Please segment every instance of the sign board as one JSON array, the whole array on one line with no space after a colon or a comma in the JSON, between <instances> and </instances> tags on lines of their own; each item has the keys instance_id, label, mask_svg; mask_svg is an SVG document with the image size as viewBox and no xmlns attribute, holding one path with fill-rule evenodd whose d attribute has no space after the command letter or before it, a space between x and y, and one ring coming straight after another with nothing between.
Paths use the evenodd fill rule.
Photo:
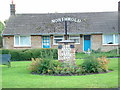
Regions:
<instances>
[{"instance_id":1,"label":"sign board","mask_svg":"<svg viewBox=\"0 0 120 90\"><path fill-rule=\"evenodd\" d=\"M59 18L51 20L53 23L62 22L67 21L74 22L78 22L76 23L83 21L80 19L69 17L62 17L64 18Z\"/></svg>"}]
</instances>

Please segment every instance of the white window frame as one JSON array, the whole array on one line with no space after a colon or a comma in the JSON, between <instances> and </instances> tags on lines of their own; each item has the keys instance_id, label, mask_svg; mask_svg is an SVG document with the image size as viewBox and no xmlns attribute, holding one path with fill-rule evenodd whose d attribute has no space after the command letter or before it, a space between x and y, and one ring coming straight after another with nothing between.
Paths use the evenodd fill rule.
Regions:
<instances>
[{"instance_id":1,"label":"white window frame","mask_svg":"<svg viewBox=\"0 0 120 90\"><path fill-rule=\"evenodd\" d=\"M119 39L119 34L103 34L102 37L102 44L105 45L118 45L119 44L119 40L118 43L115 43L115 35L118 35L118 41ZM112 35L113 37L113 44L104 44L104 35Z\"/></svg>"},{"instance_id":2,"label":"white window frame","mask_svg":"<svg viewBox=\"0 0 120 90\"><path fill-rule=\"evenodd\" d=\"M57 45L59 44L54 42L55 40L54 39L60 39L64 40L64 36L65 35L54 35L53 37L53 45ZM63 38L55 38L55 36L62 36Z\"/></svg>"},{"instance_id":3,"label":"white window frame","mask_svg":"<svg viewBox=\"0 0 120 90\"><path fill-rule=\"evenodd\" d=\"M31 45L31 36L26 36L24 37L29 37L30 39L30 45L20 45L20 37L22 36L16 35L14 37L14 47L30 47ZM19 38L19 45L15 45L15 37L18 36Z\"/></svg>"},{"instance_id":4,"label":"white window frame","mask_svg":"<svg viewBox=\"0 0 120 90\"><path fill-rule=\"evenodd\" d=\"M80 44L80 35L69 35L69 39L79 39L79 43L74 43L76 44ZM71 37L75 37L76 38L71 38Z\"/></svg>"}]
</instances>

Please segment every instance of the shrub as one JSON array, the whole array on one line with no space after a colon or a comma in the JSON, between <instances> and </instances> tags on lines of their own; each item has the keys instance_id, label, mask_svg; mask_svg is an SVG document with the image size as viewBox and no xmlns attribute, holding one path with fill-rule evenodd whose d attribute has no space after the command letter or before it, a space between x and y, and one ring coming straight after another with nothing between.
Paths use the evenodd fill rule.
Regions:
<instances>
[{"instance_id":1,"label":"shrub","mask_svg":"<svg viewBox=\"0 0 120 90\"><path fill-rule=\"evenodd\" d=\"M102 58L98 58L98 61L102 70L107 71L108 71L108 66L109 60L107 60L105 56L100 57Z\"/></svg>"},{"instance_id":2,"label":"shrub","mask_svg":"<svg viewBox=\"0 0 120 90\"><path fill-rule=\"evenodd\" d=\"M106 65L110 62L106 59L106 57L97 58L93 56L89 56L86 60L85 59L82 65L81 64L83 73L95 73L104 72L108 71L108 65Z\"/></svg>"},{"instance_id":3,"label":"shrub","mask_svg":"<svg viewBox=\"0 0 120 90\"><path fill-rule=\"evenodd\" d=\"M82 67L86 73L98 73L98 71L99 73L98 68L100 68L100 66L96 58L91 56L89 56L89 57L85 59L82 65Z\"/></svg>"},{"instance_id":4,"label":"shrub","mask_svg":"<svg viewBox=\"0 0 120 90\"><path fill-rule=\"evenodd\" d=\"M34 59L33 57L32 59L32 63L30 65L29 70L31 70L33 72L38 72L38 69L41 63L39 62L43 60L39 58Z\"/></svg>"},{"instance_id":5,"label":"shrub","mask_svg":"<svg viewBox=\"0 0 120 90\"><path fill-rule=\"evenodd\" d=\"M35 58L37 59L32 58L32 63L30 65L29 70L33 73L46 74L53 74L54 73L55 65L54 61L52 59L48 58L40 59L42 58Z\"/></svg>"},{"instance_id":6,"label":"shrub","mask_svg":"<svg viewBox=\"0 0 120 90\"><path fill-rule=\"evenodd\" d=\"M52 59L45 58L47 59L45 59L41 61L41 65L39 66L39 70L41 74L45 74L50 73L52 74L54 70L54 66L53 61Z\"/></svg>"}]
</instances>

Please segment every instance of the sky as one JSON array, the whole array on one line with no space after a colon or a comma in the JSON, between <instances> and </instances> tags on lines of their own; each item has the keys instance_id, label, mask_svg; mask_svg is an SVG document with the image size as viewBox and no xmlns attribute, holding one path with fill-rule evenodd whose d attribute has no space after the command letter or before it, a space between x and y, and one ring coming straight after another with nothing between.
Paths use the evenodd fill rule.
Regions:
<instances>
[{"instance_id":1,"label":"sky","mask_svg":"<svg viewBox=\"0 0 120 90\"><path fill-rule=\"evenodd\" d=\"M13 1L16 6L16 14L27 13L66 13L83 12L104 12L117 11L118 9L118 1L120 1L120 0L13 0ZM0 0L0 21L3 21L9 19L10 13L10 2L11 4L12 0Z\"/></svg>"}]
</instances>

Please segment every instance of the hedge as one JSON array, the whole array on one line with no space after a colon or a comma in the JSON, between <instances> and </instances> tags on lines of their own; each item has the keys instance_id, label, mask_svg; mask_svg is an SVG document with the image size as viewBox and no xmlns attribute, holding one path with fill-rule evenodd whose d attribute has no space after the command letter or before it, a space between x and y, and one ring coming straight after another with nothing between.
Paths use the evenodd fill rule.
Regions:
<instances>
[{"instance_id":1,"label":"hedge","mask_svg":"<svg viewBox=\"0 0 120 90\"><path fill-rule=\"evenodd\" d=\"M58 54L57 51L58 53L57 49L1 49L0 52L0 54L11 54L11 60L14 61L18 61L31 60L31 58L39 58L52 57L53 59L57 59L58 58Z\"/></svg>"}]
</instances>

